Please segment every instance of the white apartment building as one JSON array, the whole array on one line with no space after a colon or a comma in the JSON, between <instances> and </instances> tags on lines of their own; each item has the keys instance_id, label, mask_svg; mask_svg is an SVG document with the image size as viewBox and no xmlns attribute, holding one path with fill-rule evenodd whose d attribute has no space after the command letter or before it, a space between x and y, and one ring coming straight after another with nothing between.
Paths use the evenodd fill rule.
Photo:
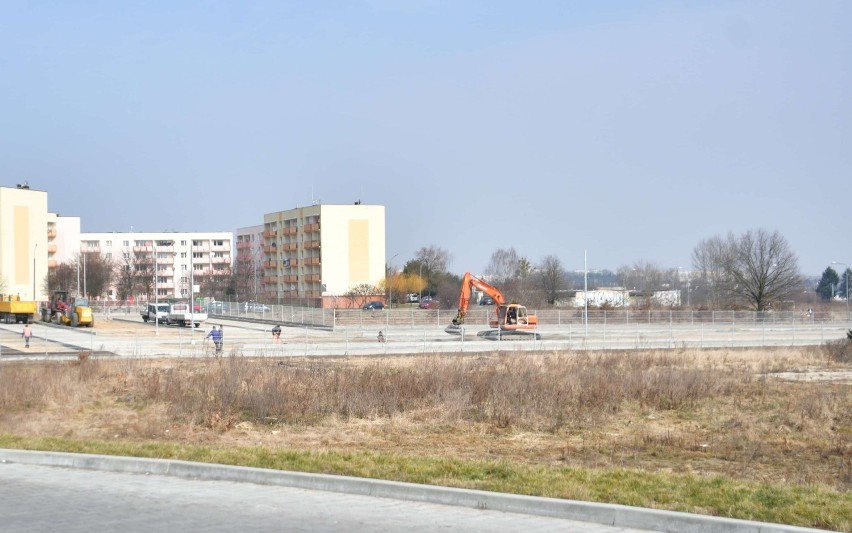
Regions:
<instances>
[{"instance_id":1,"label":"white apartment building","mask_svg":"<svg viewBox=\"0 0 852 533\"><path fill-rule=\"evenodd\" d=\"M190 288L194 287L195 296L208 296L200 290L207 282L230 275L232 263L232 248L233 232L159 232L155 233L127 232L107 233L80 233L79 249L81 253L99 253L126 271L135 271L137 279L142 279L143 283L135 283L131 289L123 285L120 274L106 296L112 299L125 299L129 296L139 299L154 298L190 298Z\"/></svg>"},{"instance_id":2,"label":"white apartment building","mask_svg":"<svg viewBox=\"0 0 852 533\"><path fill-rule=\"evenodd\" d=\"M360 284L380 285L385 276L385 207L380 205L365 205L357 202L353 205L313 205L264 215L263 236L263 286L267 301L285 304L295 304L328 307L340 307L348 304L341 297Z\"/></svg>"}]
</instances>

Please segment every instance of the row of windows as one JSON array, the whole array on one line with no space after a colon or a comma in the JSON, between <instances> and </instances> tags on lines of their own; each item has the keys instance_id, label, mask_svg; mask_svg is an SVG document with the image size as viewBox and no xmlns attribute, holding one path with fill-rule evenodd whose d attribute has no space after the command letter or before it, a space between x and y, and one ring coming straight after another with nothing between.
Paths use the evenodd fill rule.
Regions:
<instances>
[{"instance_id":1,"label":"row of windows","mask_svg":"<svg viewBox=\"0 0 852 533\"><path fill-rule=\"evenodd\" d=\"M100 241L96 240L86 240L81 242L82 245L90 247L97 247L100 245ZM159 240L155 242L157 246L172 246L175 241L169 241ZM151 241L139 240L134 241L134 246L147 246L151 245ZM225 242L224 240L212 240L212 244L215 246L224 246ZM205 241L203 240L192 240L192 246L202 246ZM105 240L105 247L110 248L114 245L112 240ZM180 246L186 246L188 241L186 240L180 240ZM130 242L129 240L124 240L122 246L128 247Z\"/></svg>"}]
</instances>

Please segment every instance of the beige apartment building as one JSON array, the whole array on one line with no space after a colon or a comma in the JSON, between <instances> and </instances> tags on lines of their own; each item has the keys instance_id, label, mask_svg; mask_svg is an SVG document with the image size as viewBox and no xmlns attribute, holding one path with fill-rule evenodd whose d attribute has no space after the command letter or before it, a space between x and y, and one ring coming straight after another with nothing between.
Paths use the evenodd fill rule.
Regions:
<instances>
[{"instance_id":1,"label":"beige apartment building","mask_svg":"<svg viewBox=\"0 0 852 533\"><path fill-rule=\"evenodd\" d=\"M189 298L191 293L190 286L194 287L195 296L210 296L202 293L201 288L216 277L221 278L230 275L232 260L232 246L233 234L229 232L162 232L152 233L130 232L114 232L110 233L80 233L80 253L99 253L122 268L128 268L139 272L144 279L144 290L137 282L131 293L134 298L144 299L150 295L150 299ZM112 299L122 299L127 296L120 285L122 279L117 279L113 287L109 289L106 296Z\"/></svg>"},{"instance_id":2,"label":"beige apartment building","mask_svg":"<svg viewBox=\"0 0 852 533\"><path fill-rule=\"evenodd\" d=\"M267 301L278 303L328 307L344 307L349 304L343 296L355 287L364 284L379 286L385 277L385 207L378 205L365 205L358 202L352 205L313 205L264 215L263 236L263 286Z\"/></svg>"},{"instance_id":3,"label":"beige apartment building","mask_svg":"<svg viewBox=\"0 0 852 533\"><path fill-rule=\"evenodd\" d=\"M48 234L48 197L46 192L32 189L26 184L19 184L15 187L0 187L0 293L29 301L42 299L41 291L48 272L47 258L49 253Z\"/></svg>"}]
</instances>

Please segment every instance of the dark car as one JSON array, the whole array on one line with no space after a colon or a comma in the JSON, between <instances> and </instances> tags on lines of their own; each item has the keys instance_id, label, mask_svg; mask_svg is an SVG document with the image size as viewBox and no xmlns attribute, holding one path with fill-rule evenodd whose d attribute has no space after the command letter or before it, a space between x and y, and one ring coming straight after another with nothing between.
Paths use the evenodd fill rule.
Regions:
<instances>
[{"instance_id":1,"label":"dark car","mask_svg":"<svg viewBox=\"0 0 852 533\"><path fill-rule=\"evenodd\" d=\"M363 306L362 309L365 310L380 310L384 308L384 304L382 302L378 301L371 301Z\"/></svg>"},{"instance_id":2,"label":"dark car","mask_svg":"<svg viewBox=\"0 0 852 533\"><path fill-rule=\"evenodd\" d=\"M432 299L426 300L424 296L424 300L420 302L419 307L419 308L424 309L438 308L440 303L436 300Z\"/></svg>"},{"instance_id":3,"label":"dark car","mask_svg":"<svg viewBox=\"0 0 852 533\"><path fill-rule=\"evenodd\" d=\"M481 304L479 305L494 305L495 303L492 297L485 295L487 296L483 296L479 303Z\"/></svg>"}]
</instances>

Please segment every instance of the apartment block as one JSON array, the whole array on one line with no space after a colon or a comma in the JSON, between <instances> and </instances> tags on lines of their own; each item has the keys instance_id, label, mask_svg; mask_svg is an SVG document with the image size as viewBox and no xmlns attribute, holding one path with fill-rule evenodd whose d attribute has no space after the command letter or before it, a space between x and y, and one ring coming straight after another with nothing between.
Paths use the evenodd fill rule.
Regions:
<instances>
[{"instance_id":1,"label":"apartment block","mask_svg":"<svg viewBox=\"0 0 852 533\"><path fill-rule=\"evenodd\" d=\"M145 233L112 232L108 233L80 233L79 249L81 253L100 253L109 261L113 261L121 271L134 272L132 276L126 275L124 279L134 279L132 286L122 281L120 274L114 286L108 290L107 296L116 299L124 299L130 296L141 299L150 298L188 298L191 293L190 287L195 286L196 296L213 296L204 287L222 281L230 275L232 264L232 246L233 234L229 232L193 232L189 233L173 232Z\"/></svg>"},{"instance_id":2,"label":"apartment block","mask_svg":"<svg viewBox=\"0 0 852 533\"><path fill-rule=\"evenodd\" d=\"M43 286L48 272L48 197L46 192L32 189L26 184L19 184L15 187L0 187L0 293L18 297L24 300L41 300Z\"/></svg>"},{"instance_id":3,"label":"apartment block","mask_svg":"<svg viewBox=\"0 0 852 533\"><path fill-rule=\"evenodd\" d=\"M385 207L378 205L365 205L357 202L353 205L313 205L264 215L263 236L263 287L267 301L281 303L328 307L339 307L347 304L341 297L358 285L366 284L378 286L385 277Z\"/></svg>"}]
</instances>

